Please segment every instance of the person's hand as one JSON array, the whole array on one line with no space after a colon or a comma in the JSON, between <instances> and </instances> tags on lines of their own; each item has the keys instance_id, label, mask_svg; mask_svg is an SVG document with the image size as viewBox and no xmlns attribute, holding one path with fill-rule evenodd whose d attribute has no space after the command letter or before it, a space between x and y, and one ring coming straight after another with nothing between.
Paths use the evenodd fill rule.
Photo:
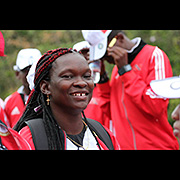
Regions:
<instances>
[{"instance_id":1,"label":"person's hand","mask_svg":"<svg viewBox=\"0 0 180 180\"><path fill-rule=\"evenodd\" d=\"M179 138L179 142L180 140L180 103L174 110L171 115L172 119L176 121L173 125L174 131L173 131L175 136Z\"/></svg>"},{"instance_id":2,"label":"person's hand","mask_svg":"<svg viewBox=\"0 0 180 180\"><path fill-rule=\"evenodd\" d=\"M118 46L114 46L112 47L110 49L110 46L107 50L108 54L108 56L112 56L116 65L117 65L118 69L119 69L124 66L128 64L128 55L127 50L124 49Z\"/></svg>"}]
</instances>

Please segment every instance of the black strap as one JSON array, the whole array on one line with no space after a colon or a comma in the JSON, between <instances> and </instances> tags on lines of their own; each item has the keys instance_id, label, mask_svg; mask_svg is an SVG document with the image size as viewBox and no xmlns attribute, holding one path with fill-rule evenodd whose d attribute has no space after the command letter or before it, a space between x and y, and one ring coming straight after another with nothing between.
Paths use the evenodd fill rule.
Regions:
<instances>
[{"instance_id":1,"label":"black strap","mask_svg":"<svg viewBox=\"0 0 180 180\"><path fill-rule=\"evenodd\" d=\"M37 118L39 119L34 119L26 121L26 123L29 127L31 131L32 136L34 145L36 150L48 150L48 141L44 126L43 122L41 118ZM102 142L107 146L109 150L114 150L113 144L111 140L110 136L103 126L98 122L94 120L90 119L87 119L88 123L93 130L97 135Z\"/></svg>"},{"instance_id":2,"label":"black strap","mask_svg":"<svg viewBox=\"0 0 180 180\"><path fill-rule=\"evenodd\" d=\"M24 94L19 93L24 104L25 106L24 95Z\"/></svg>"},{"instance_id":3,"label":"black strap","mask_svg":"<svg viewBox=\"0 0 180 180\"><path fill-rule=\"evenodd\" d=\"M26 123L29 127L31 131L32 136L34 145L36 150L48 150L48 141L44 126L43 122L41 118L37 118L39 119L34 119L27 121L26 122Z\"/></svg>"},{"instance_id":4,"label":"black strap","mask_svg":"<svg viewBox=\"0 0 180 180\"><path fill-rule=\"evenodd\" d=\"M109 150L114 150L114 147L111 139L109 134L101 124L97 121L87 118L88 123L92 126L91 127L95 132L101 141L103 141L103 143L107 146Z\"/></svg>"}]
</instances>

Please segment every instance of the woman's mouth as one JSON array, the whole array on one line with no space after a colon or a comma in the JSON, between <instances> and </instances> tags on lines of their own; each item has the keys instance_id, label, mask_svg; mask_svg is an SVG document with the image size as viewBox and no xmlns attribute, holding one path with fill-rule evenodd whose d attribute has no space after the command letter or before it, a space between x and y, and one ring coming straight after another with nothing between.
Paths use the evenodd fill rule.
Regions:
<instances>
[{"instance_id":1,"label":"woman's mouth","mask_svg":"<svg viewBox=\"0 0 180 180\"><path fill-rule=\"evenodd\" d=\"M78 101L86 101L88 97L89 93L88 91L83 91L81 92L76 92L70 93L71 96Z\"/></svg>"},{"instance_id":2,"label":"woman's mouth","mask_svg":"<svg viewBox=\"0 0 180 180\"><path fill-rule=\"evenodd\" d=\"M89 94L87 93L73 93L70 95L75 96L87 96Z\"/></svg>"}]
</instances>

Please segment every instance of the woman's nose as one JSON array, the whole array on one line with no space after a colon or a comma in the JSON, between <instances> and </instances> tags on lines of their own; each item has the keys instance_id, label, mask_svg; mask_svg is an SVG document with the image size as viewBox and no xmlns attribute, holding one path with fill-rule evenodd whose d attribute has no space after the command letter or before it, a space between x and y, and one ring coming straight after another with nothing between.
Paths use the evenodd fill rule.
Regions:
<instances>
[{"instance_id":1,"label":"woman's nose","mask_svg":"<svg viewBox=\"0 0 180 180\"><path fill-rule=\"evenodd\" d=\"M82 77L78 77L74 82L73 85L76 86L80 86L78 87L83 88L87 86L86 80L85 82Z\"/></svg>"}]
</instances>

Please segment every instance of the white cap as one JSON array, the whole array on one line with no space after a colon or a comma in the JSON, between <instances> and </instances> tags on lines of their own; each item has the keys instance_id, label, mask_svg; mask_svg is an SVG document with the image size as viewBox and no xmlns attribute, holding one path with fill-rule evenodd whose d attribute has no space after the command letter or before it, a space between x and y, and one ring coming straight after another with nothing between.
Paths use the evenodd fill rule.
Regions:
<instances>
[{"instance_id":1,"label":"white cap","mask_svg":"<svg viewBox=\"0 0 180 180\"><path fill-rule=\"evenodd\" d=\"M89 49L90 47L89 43L86 41L82 41L77 43L73 46L73 49L76 49L78 51L85 49Z\"/></svg>"},{"instance_id":2,"label":"white cap","mask_svg":"<svg viewBox=\"0 0 180 180\"><path fill-rule=\"evenodd\" d=\"M156 94L165 98L172 98L172 99L176 98L180 98L180 76L176 76L174 77L168 78L161 80L157 80L151 81L150 85L152 89Z\"/></svg>"},{"instance_id":3,"label":"white cap","mask_svg":"<svg viewBox=\"0 0 180 180\"><path fill-rule=\"evenodd\" d=\"M20 50L17 56L16 65L13 66L13 68L15 71L19 71L22 70L27 67L33 64L33 62L34 62L40 59L42 55L41 56L41 52L37 49L30 48L28 49L24 49Z\"/></svg>"},{"instance_id":4,"label":"white cap","mask_svg":"<svg viewBox=\"0 0 180 180\"><path fill-rule=\"evenodd\" d=\"M91 46L90 49L90 60L97 60L104 56L105 52L106 52L107 46L108 37L112 30L82 30L82 33L85 40L88 41Z\"/></svg>"}]
</instances>

